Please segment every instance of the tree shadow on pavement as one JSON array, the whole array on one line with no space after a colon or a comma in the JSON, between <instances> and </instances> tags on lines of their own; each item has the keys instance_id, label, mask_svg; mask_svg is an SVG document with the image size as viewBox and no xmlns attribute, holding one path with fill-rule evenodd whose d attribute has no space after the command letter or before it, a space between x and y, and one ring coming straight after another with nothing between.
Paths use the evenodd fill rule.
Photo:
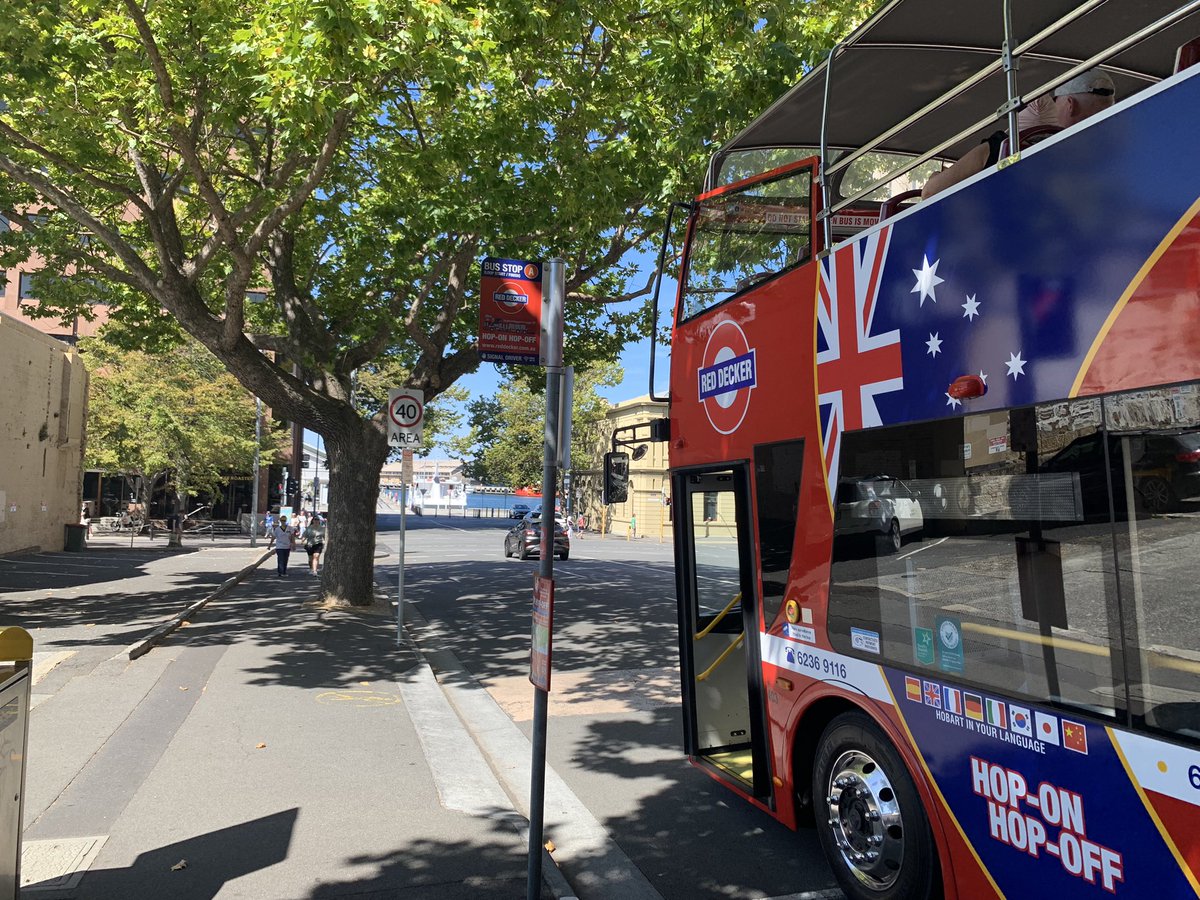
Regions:
<instances>
[{"instance_id":1,"label":"tree shadow on pavement","mask_svg":"<svg viewBox=\"0 0 1200 900\"><path fill-rule=\"evenodd\" d=\"M210 900L230 886L233 894L271 900L303 897L324 900L328 898L437 898L441 900L501 899L524 896L526 859L520 837L498 818L489 818L490 837L454 842L424 838L411 840L387 853L365 853L336 860L328 871L321 871L321 861L298 858L298 849L293 846L299 809L294 808L142 852L129 867L88 870L78 887L62 894L42 889L28 895L52 900L63 895L80 900L112 900L116 898L170 898L174 900ZM236 880L284 862L288 865L274 881L277 889L264 888L262 875L235 886ZM187 866L172 870L183 860Z\"/></svg>"},{"instance_id":2,"label":"tree shadow on pavement","mask_svg":"<svg viewBox=\"0 0 1200 900\"><path fill-rule=\"evenodd\" d=\"M381 614L347 610L323 610L313 605L319 594L319 582L294 565L288 578L280 579L267 569L268 562L228 594L203 608L186 627L167 638L158 650L167 650L176 645L203 646L249 643L270 649L265 664L245 669L247 685L311 688L355 687L362 682L390 682L418 663L409 644L396 645L396 624L390 613Z\"/></svg>"},{"instance_id":3,"label":"tree shadow on pavement","mask_svg":"<svg viewBox=\"0 0 1200 900\"><path fill-rule=\"evenodd\" d=\"M139 636L208 594L254 557L229 565L227 560L199 565L197 551L182 550L170 555L176 560L197 560L190 567L186 562L177 570L155 571L149 567L166 556L161 551L115 554L95 564L89 556L88 568L80 570L70 568L74 563L74 554L54 554L52 559L38 561L49 574L37 575L42 570L26 568L15 576L14 569L0 567L0 602L4 624L20 626L34 634L39 651L49 646L61 648L126 645Z\"/></svg>"},{"instance_id":4,"label":"tree shadow on pavement","mask_svg":"<svg viewBox=\"0 0 1200 900\"><path fill-rule=\"evenodd\" d=\"M198 900L215 897L227 882L287 860L299 809L294 808L142 852L129 867L114 869L93 869L85 872L79 885L66 895L81 900L121 898L176 898L180 900ZM29 892L26 896L52 898L60 894L39 889L36 894ZM183 867L173 870L182 860L187 864ZM38 885L27 885L26 891Z\"/></svg>"},{"instance_id":5,"label":"tree shadow on pavement","mask_svg":"<svg viewBox=\"0 0 1200 900\"><path fill-rule=\"evenodd\" d=\"M673 563L668 560L575 558L556 565L553 668L561 688L552 692L549 747L551 765L563 776L627 855L667 900L720 900L734 896L778 896L829 889L835 884L813 829L792 830L741 799L685 760L679 691L678 631ZM430 622L421 633L422 645L452 650L470 675L441 673L441 680L473 677L485 685L527 677L532 582L537 563L443 562L408 567L409 593ZM569 879L588 867L587 856L562 863ZM454 603L447 600L446 583L453 583ZM554 822L547 819L547 837L554 838ZM570 590L573 584L586 585L587 590ZM530 722L519 723L528 735Z\"/></svg>"}]
</instances>

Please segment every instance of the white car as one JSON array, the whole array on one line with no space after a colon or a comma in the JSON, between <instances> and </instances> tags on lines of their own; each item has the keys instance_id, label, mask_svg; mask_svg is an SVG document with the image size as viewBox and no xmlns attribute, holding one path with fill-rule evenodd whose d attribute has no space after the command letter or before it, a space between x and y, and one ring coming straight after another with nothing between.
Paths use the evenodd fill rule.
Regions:
<instances>
[{"instance_id":1,"label":"white car","mask_svg":"<svg viewBox=\"0 0 1200 900\"><path fill-rule=\"evenodd\" d=\"M876 475L862 478L844 478L839 481L836 511L836 532L840 535L881 535L887 538L886 545L891 552L899 551L904 537L923 530L923 515L916 493L905 482L886 475Z\"/></svg>"}]
</instances>

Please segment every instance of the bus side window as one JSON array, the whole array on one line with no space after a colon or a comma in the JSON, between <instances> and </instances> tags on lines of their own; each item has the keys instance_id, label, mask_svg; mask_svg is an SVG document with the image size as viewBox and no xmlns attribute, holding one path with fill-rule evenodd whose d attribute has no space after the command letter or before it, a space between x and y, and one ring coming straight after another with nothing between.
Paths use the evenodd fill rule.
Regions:
<instances>
[{"instance_id":1,"label":"bus side window","mask_svg":"<svg viewBox=\"0 0 1200 900\"><path fill-rule=\"evenodd\" d=\"M698 202L694 216L680 310L680 319L690 318L812 258L812 164L807 164L787 170L782 174L728 190Z\"/></svg>"},{"instance_id":2,"label":"bus side window","mask_svg":"<svg viewBox=\"0 0 1200 900\"><path fill-rule=\"evenodd\" d=\"M1200 579L1200 384L1195 383L1104 397L1104 421L1118 449L1110 458L1110 475L1113 485L1116 545L1121 579L1122 621L1125 635L1131 711L1137 724L1195 739L1200 737L1200 694L1195 661L1200 658L1200 630L1196 625L1195 586Z\"/></svg>"},{"instance_id":3,"label":"bus side window","mask_svg":"<svg viewBox=\"0 0 1200 900\"><path fill-rule=\"evenodd\" d=\"M838 651L932 671L980 687L1078 706L1101 716L1123 717L1125 701L1116 615L1118 598L1109 509L1109 492L1099 400L1084 400L843 434L839 474L840 485L860 488L858 498L845 502L839 489L830 584L829 623L831 642ZM947 621L961 637L961 647L942 649L937 637ZM863 650L862 630L879 636L879 656Z\"/></svg>"}]
</instances>

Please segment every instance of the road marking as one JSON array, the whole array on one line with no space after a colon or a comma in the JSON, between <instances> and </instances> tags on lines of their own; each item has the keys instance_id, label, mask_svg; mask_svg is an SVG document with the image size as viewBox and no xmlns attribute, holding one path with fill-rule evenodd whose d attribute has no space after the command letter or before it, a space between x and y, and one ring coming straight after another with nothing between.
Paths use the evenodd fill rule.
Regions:
<instances>
[{"instance_id":1,"label":"road marking","mask_svg":"<svg viewBox=\"0 0 1200 900\"><path fill-rule=\"evenodd\" d=\"M402 696L376 691L349 689L324 691L316 697L316 702L323 704L340 703L348 703L358 708L374 708L402 703Z\"/></svg>"},{"instance_id":2,"label":"road marking","mask_svg":"<svg viewBox=\"0 0 1200 900\"><path fill-rule=\"evenodd\" d=\"M896 558L899 561L904 560L919 553L937 546L946 541L949 537L944 537L933 543L918 548Z\"/></svg>"}]
</instances>

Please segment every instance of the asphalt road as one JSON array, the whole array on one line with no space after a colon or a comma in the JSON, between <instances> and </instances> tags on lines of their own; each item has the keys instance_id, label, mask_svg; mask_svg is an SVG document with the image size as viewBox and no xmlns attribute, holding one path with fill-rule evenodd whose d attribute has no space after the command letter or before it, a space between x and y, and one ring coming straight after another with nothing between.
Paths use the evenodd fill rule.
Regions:
<instances>
[{"instance_id":1,"label":"asphalt road","mask_svg":"<svg viewBox=\"0 0 1200 900\"><path fill-rule=\"evenodd\" d=\"M682 752L674 578L671 546L652 537L633 541L591 535L573 542L570 560L554 562L556 586L553 669L547 761L666 900L744 897L838 897L813 829L792 832L688 764ZM406 597L428 621L439 626L440 638L527 735L531 733L532 689L528 681L531 586L539 562L503 558L504 520L411 519L406 539ZM397 534L379 534L378 580L395 583ZM553 823L548 820L547 836L553 839Z\"/></svg>"}]
</instances>

